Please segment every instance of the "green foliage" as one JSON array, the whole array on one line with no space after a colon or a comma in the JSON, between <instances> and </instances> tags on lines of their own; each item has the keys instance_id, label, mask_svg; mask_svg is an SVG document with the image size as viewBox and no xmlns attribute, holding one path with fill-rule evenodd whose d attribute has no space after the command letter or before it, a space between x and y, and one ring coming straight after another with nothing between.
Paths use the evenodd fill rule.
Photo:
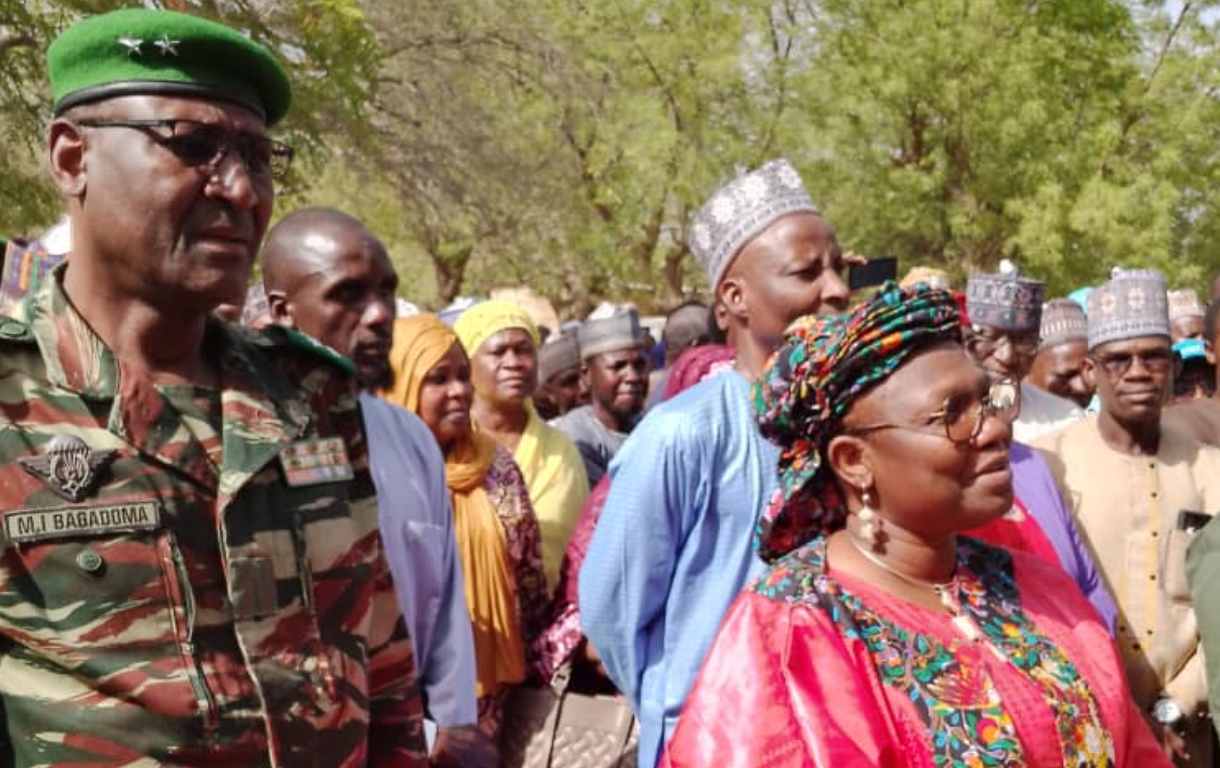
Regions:
<instances>
[{"instance_id":1,"label":"green foliage","mask_svg":"<svg viewBox=\"0 0 1220 768\"><path fill-rule=\"evenodd\" d=\"M1176 283L1200 286L1220 267L1220 82L1215 3L1102 0L447 0L164 0L166 5L228 21L269 44L290 67L297 99L283 131L303 152L296 177L281 190L277 213L307 203L335 205L365 219L389 246L408 298L434 308L456 296L525 282L573 315L604 298L631 299L657 310L705 287L684 243L691 212L736 169L784 154L795 161L845 246L861 253L947 267L959 277L1008 257L1051 282L1052 294L1103 279L1113 264L1158 266ZM53 220L58 205L41 177L41 127L47 118L41 53L54 34L78 14L123 5L117 0L0 0L0 132L8 159L0 179L0 232L27 232Z\"/></svg>"},{"instance_id":2,"label":"green foliage","mask_svg":"<svg viewBox=\"0 0 1220 768\"><path fill-rule=\"evenodd\" d=\"M39 160L41 156L41 130L45 120L46 98L43 51L63 15L39 0L0 0L0 145L5 159L0 168L0 236L36 233L38 227L51 223L56 216L57 200L46 181Z\"/></svg>"},{"instance_id":3,"label":"green foliage","mask_svg":"<svg viewBox=\"0 0 1220 768\"><path fill-rule=\"evenodd\" d=\"M376 41L357 0L296 0L290 3L267 3L256 0L166 0L151 4L168 9L199 14L228 23L268 46L288 68L293 82L294 107L280 130L302 151L306 165L324 156L324 133L339 130L355 132L366 122L362 109L373 89L380 57ZM43 130L50 117L49 86L46 81L44 52L57 34L81 16L133 5L151 5L130 0L0 0L0 135L6 161L0 168L0 234L35 234L59 216L60 204L43 171ZM303 186L299 176L285 190L290 196Z\"/></svg>"},{"instance_id":4,"label":"green foliage","mask_svg":"<svg viewBox=\"0 0 1220 768\"><path fill-rule=\"evenodd\" d=\"M362 158L368 173L384 175L402 196L403 215L437 272L441 298L525 281L563 305L580 311L607 294L651 304L672 301L697 287L697 271L686 257L684 231L691 209L734 165L762 160L779 107L772 83L751 89L749 79L770 79L778 57L752 56L743 41L751 31L761 34L770 25L769 3L720 3L703 1L579 3L568 0L536 0L512 4L491 0L456 5L445 0L419 0L412 4L412 25L393 24L401 8L390 1L365 3L387 57L372 110L374 133L354 142L353 158Z\"/></svg>"},{"instance_id":5,"label":"green foliage","mask_svg":"<svg viewBox=\"0 0 1220 768\"><path fill-rule=\"evenodd\" d=\"M1215 217L1215 29L1201 22L1197 4L1171 20L1158 8L1133 16L1127 4L1110 0L1032 3L1009 0L920 0L916 2L824 2L814 33L823 42L810 67L808 122L813 128L806 148L794 147L844 241L865 253L900 256L904 264L935 263L960 274L993 266L1003 256L1014 257L1026 270L1048 279L1056 294L1104 278L1112 265L1148 265L1166 270L1172 283L1196 283L1220 265L1211 243Z\"/></svg>"},{"instance_id":6,"label":"green foliage","mask_svg":"<svg viewBox=\"0 0 1220 768\"><path fill-rule=\"evenodd\" d=\"M400 278L400 293L423 306L437 309L443 306L437 291L436 278L430 261L415 241L413 234L402 215L400 201L393 187L384 180L359 173L352 164L335 158L324 166L315 180L308 200L310 204L349 210L358 209L362 220L383 242ZM285 214L298 207L301 200L279 200L276 214ZM350 191L359 189L358 205L354 206Z\"/></svg>"}]
</instances>

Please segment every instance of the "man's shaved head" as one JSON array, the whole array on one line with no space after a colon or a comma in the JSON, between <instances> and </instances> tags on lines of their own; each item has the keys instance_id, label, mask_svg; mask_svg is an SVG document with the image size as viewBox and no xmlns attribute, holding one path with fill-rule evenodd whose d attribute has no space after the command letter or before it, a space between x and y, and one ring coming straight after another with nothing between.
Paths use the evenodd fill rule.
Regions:
<instances>
[{"instance_id":1,"label":"man's shaved head","mask_svg":"<svg viewBox=\"0 0 1220 768\"><path fill-rule=\"evenodd\" d=\"M267 290L291 291L295 283L314 274L328 270L342 257L341 248L343 241L355 238L377 240L357 218L336 209L321 207L310 207L297 210L287 215L271 228L266 238L262 253L263 282Z\"/></svg>"},{"instance_id":2,"label":"man's shaved head","mask_svg":"<svg viewBox=\"0 0 1220 768\"><path fill-rule=\"evenodd\" d=\"M349 356L355 364L362 384L370 389L388 386L390 374L388 360L398 279L382 244L357 218L330 208L308 208L293 212L276 224L268 234L263 251L263 280L273 321L299 330Z\"/></svg>"}]
</instances>

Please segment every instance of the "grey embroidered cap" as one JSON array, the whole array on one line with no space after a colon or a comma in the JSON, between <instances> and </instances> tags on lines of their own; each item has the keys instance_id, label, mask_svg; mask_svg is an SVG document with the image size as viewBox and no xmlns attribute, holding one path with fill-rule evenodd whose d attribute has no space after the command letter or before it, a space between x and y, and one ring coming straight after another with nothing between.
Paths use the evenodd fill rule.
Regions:
<instances>
[{"instance_id":1,"label":"grey embroidered cap","mask_svg":"<svg viewBox=\"0 0 1220 768\"><path fill-rule=\"evenodd\" d=\"M575 332L557 334L540 347L538 354L539 377L540 381L545 382L558 373L574 368L579 368L581 364L580 348Z\"/></svg>"},{"instance_id":2,"label":"grey embroidered cap","mask_svg":"<svg viewBox=\"0 0 1220 768\"><path fill-rule=\"evenodd\" d=\"M579 328L577 335L582 360L586 360L598 354L632 348L641 345L644 340L644 333L639 320L638 312L633 308L606 318L587 321Z\"/></svg>"},{"instance_id":3,"label":"grey embroidered cap","mask_svg":"<svg viewBox=\"0 0 1220 768\"><path fill-rule=\"evenodd\" d=\"M1042 309L1040 339L1040 348L1045 348L1071 341L1087 341L1088 325L1084 310L1077 302L1067 298L1056 298L1045 303Z\"/></svg>"},{"instance_id":4,"label":"grey embroidered cap","mask_svg":"<svg viewBox=\"0 0 1220 768\"><path fill-rule=\"evenodd\" d=\"M1191 289L1170 290L1167 295L1168 301L1168 315L1171 323L1181 318L1194 317L1203 318L1206 312L1195 290Z\"/></svg>"},{"instance_id":5,"label":"grey embroidered cap","mask_svg":"<svg viewBox=\"0 0 1220 768\"><path fill-rule=\"evenodd\" d=\"M1090 294L1088 301L1088 345L1091 350L1104 343L1132 338L1152 336L1170 336L1166 282L1162 274L1155 270L1125 270L1117 268L1113 271L1111 280L1099 287Z\"/></svg>"},{"instance_id":6,"label":"grey embroidered cap","mask_svg":"<svg viewBox=\"0 0 1220 768\"><path fill-rule=\"evenodd\" d=\"M998 274L979 274L968 278L966 294L967 313L972 325L993 327L1004 331L1021 332L1039 331L1045 291L1045 283L1021 276L1015 266L1007 260L1002 260Z\"/></svg>"},{"instance_id":7,"label":"grey embroidered cap","mask_svg":"<svg viewBox=\"0 0 1220 768\"><path fill-rule=\"evenodd\" d=\"M739 176L716 191L693 218L688 243L693 254L706 271L711 288L715 290L736 255L747 243L780 217L797 212L818 213L798 173L787 160L781 158L767 163L756 170Z\"/></svg>"}]
</instances>

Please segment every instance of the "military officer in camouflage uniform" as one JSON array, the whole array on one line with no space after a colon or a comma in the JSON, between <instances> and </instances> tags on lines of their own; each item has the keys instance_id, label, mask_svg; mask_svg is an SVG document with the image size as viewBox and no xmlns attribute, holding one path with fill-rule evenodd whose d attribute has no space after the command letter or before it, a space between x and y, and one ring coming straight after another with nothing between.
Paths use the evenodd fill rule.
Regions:
<instances>
[{"instance_id":1,"label":"military officer in camouflage uniform","mask_svg":"<svg viewBox=\"0 0 1220 768\"><path fill-rule=\"evenodd\" d=\"M210 318L212 307L242 295L272 208L273 178L292 152L265 134L290 104L287 78L270 53L233 30L189 16L134 8L91 18L66 31L47 52L56 113L48 132L49 165L71 216L73 251L14 316L0 322L0 765L424 766L419 697L411 651L378 534L377 512L350 362L289 331L248 332Z\"/></svg>"},{"instance_id":2,"label":"military officer in camouflage uniform","mask_svg":"<svg viewBox=\"0 0 1220 768\"><path fill-rule=\"evenodd\" d=\"M414 647L426 712L425 731L431 738L433 765L461 768L495 768L500 762L493 741L477 728L476 661L460 557L457 550L444 458L430 429L412 413L376 396L394 383L390 357L398 278L382 243L358 220L333 208L303 208L284 216L268 233L261 254L262 276L272 321L305 333L347 356L356 365L357 379L366 387L361 402L387 554Z\"/></svg>"}]
</instances>

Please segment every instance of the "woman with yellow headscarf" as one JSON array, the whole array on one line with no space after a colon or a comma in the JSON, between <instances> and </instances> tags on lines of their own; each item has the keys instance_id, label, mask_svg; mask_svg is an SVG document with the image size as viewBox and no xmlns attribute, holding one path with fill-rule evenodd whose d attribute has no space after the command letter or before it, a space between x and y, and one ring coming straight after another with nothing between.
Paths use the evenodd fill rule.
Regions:
<instances>
[{"instance_id":1,"label":"woman with yellow headscarf","mask_svg":"<svg viewBox=\"0 0 1220 768\"><path fill-rule=\"evenodd\" d=\"M512 453L528 485L530 497L542 532L542 557L548 585L556 585L564 550L578 520L589 490L586 471L578 449L565 434L545 423L536 412L530 399L537 385L537 346L540 340L535 325L524 309L508 301L490 300L466 309L453 328L470 357L472 382L475 392L472 415L480 430Z\"/></svg>"},{"instance_id":2,"label":"woman with yellow headscarf","mask_svg":"<svg viewBox=\"0 0 1220 768\"><path fill-rule=\"evenodd\" d=\"M527 659L532 643L546 626L548 601L540 554L540 533L523 476L510 453L471 425L472 392L470 362L456 334L433 315L423 314L396 320L390 358L395 380L385 398L417 414L432 431L445 457L447 481L452 499L455 537L464 575L466 600L472 623L476 662L476 693L479 703L479 727L490 736L497 739L504 698L512 687L524 681L534 659Z\"/></svg>"}]
</instances>

